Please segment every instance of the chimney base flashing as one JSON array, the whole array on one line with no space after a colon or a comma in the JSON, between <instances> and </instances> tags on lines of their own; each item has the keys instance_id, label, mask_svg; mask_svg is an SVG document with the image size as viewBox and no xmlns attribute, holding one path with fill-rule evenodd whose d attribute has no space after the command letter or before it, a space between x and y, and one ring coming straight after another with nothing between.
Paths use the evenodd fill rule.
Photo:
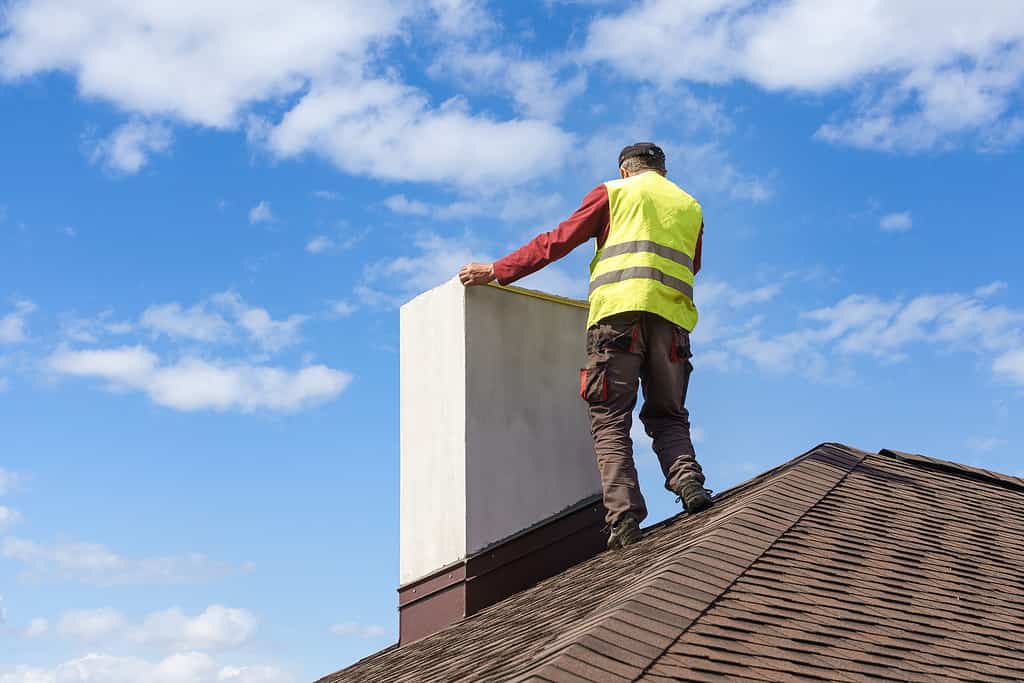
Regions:
<instances>
[{"instance_id":1,"label":"chimney base flashing","mask_svg":"<svg viewBox=\"0 0 1024 683\"><path fill-rule=\"evenodd\" d=\"M443 629L544 579L551 577L605 549L605 538L602 532L605 512L598 495L579 502L558 516L417 580L399 587L400 635L399 646L404 645Z\"/></svg>"}]
</instances>

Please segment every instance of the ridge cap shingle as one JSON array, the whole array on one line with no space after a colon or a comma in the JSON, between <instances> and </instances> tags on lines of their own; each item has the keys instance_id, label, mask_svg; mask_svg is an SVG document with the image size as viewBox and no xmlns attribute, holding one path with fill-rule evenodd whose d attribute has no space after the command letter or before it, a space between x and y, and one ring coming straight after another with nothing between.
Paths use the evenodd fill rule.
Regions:
<instances>
[{"instance_id":1,"label":"ridge cap shingle","mask_svg":"<svg viewBox=\"0 0 1024 683\"><path fill-rule=\"evenodd\" d=\"M906 452L893 449L883 449L878 452L879 456L894 458L913 465L920 466L930 469L965 475L975 479L996 483L1024 491L1024 478L1014 476L933 457L921 454Z\"/></svg>"}]
</instances>

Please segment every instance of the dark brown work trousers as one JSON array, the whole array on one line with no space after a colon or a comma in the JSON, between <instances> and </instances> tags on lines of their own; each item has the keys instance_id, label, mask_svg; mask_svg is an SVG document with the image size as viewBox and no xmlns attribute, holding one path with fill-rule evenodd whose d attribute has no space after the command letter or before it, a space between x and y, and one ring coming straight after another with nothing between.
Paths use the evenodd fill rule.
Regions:
<instances>
[{"instance_id":1,"label":"dark brown work trousers","mask_svg":"<svg viewBox=\"0 0 1024 683\"><path fill-rule=\"evenodd\" d=\"M587 331L587 365L581 372L581 397L588 403L595 451L602 484L607 523L615 524L623 513L631 513L641 522L648 514L639 486L631 439L632 413L637 401L638 384L642 384L644 401L640 417L663 471L666 489L675 492L688 478L704 483L704 475L695 457L685 399L692 369L689 333L657 315L645 312L628 312L606 317Z\"/></svg>"}]
</instances>

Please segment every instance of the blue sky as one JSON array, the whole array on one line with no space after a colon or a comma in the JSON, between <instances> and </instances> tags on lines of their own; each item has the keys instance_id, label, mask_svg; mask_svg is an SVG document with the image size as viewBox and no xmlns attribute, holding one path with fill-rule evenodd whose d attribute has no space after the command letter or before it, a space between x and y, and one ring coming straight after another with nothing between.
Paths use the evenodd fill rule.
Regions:
<instances>
[{"instance_id":1,"label":"blue sky","mask_svg":"<svg viewBox=\"0 0 1024 683\"><path fill-rule=\"evenodd\" d=\"M709 486L721 491L826 440L914 451L1019 475L1024 364L1024 286L1020 272L1024 121L1024 16L1017 3L842 3L744 0L490 3L470 0L167 2L19 0L4 2L0 46L0 683L225 681L263 683L311 680L391 643L397 634L398 528L398 311L400 303L452 276L465 261L494 259L568 215L588 190L615 175L618 149L636 140L657 140L667 151L670 177L701 200L707 220L690 407ZM589 253L584 248L522 284L571 296L585 294ZM644 439L637 454L654 521L676 511Z\"/></svg>"}]
</instances>

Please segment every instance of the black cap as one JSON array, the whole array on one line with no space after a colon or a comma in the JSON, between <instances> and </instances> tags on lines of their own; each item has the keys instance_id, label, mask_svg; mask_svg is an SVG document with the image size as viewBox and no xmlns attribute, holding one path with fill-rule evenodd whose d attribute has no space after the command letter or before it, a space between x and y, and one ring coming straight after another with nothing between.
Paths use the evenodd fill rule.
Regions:
<instances>
[{"instance_id":1,"label":"black cap","mask_svg":"<svg viewBox=\"0 0 1024 683\"><path fill-rule=\"evenodd\" d=\"M643 142L624 147L620 153L619 158L619 167L627 159L635 157L648 157L654 166L659 166L664 167L665 163L665 155L662 149L653 143L647 142Z\"/></svg>"}]
</instances>

